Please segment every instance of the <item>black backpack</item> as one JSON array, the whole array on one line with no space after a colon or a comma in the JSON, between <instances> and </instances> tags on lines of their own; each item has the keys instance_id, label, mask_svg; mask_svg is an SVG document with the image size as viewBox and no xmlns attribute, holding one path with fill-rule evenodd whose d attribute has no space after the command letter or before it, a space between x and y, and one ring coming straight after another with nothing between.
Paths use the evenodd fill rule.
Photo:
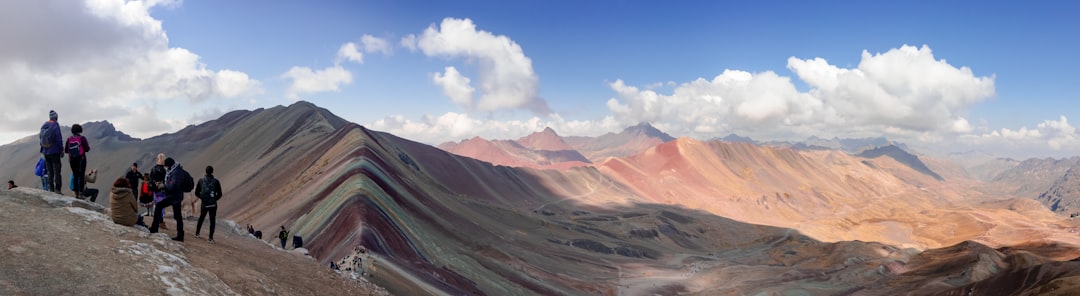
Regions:
<instances>
[{"instance_id":1,"label":"black backpack","mask_svg":"<svg viewBox=\"0 0 1080 296\"><path fill-rule=\"evenodd\" d=\"M200 185L199 183L200 192L197 193L202 201L204 206L212 205L216 204L216 200L220 197L216 196L218 189L214 184L218 184L213 177L207 176L200 179Z\"/></svg>"},{"instance_id":2,"label":"black backpack","mask_svg":"<svg viewBox=\"0 0 1080 296\"><path fill-rule=\"evenodd\" d=\"M54 134L53 130L59 126L56 124L46 123L41 127L39 135L39 143L42 148L46 149L50 149L55 143L53 143L53 139L52 135Z\"/></svg>"},{"instance_id":3,"label":"black backpack","mask_svg":"<svg viewBox=\"0 0 1080 296\"><path fill-rule=\"evenodd\" d=\"M195 186L193 178L191 177L189 173L182 169L180 169L181 175L177 177L181 177L183 182L182 184L182 188L183 192L191 192L193 191Z\"/></svg>"},{"instance_id":4,"label":"black backpack","mask_svg":"<svg viewBox=\"0 0 1080 296\"><path fill-rule=\"evenodd\" d=\"M81 146L82 141L81 140L81 136L76 136L72 135L74 136L69 137L67 141L67 152L70 157L84 157L84 152Z\"/></svg>"}]
</instances>

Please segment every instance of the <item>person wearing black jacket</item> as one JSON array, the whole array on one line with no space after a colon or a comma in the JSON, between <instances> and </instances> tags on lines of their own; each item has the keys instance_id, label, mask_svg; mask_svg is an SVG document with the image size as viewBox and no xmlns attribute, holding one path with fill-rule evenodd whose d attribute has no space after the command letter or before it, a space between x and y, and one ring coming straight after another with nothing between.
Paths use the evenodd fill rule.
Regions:
<instances>
[{"instance_id":1,"label":"person wearing black jacket","mask_svg":"<svg viewBox=\"0 0 1080 296\"><path fill-rule=\"evenodd\" d=\"M126 178L131 186L132 192L138 194L141 188L140 186L140 182L143 178L143 174L138 171L137 163L133 163L130 169L126 174Z\"/></svg>"},{"instance_id":2,"label":"person wearing black jacket","mask_svg":"<svg viewBox=\"0 0 1080 296\"><path fill-rule=\"evenodd\" d=\"M214 168L208 165L205 170L206 175L198 181L195 190L196 196L201 199L201 207L196 230L195 236L199 237L201 228L205 217L210 214L209 232L208 241L214 243L214 234L216 223L217 201L221 198L222 194L220 182L213 176Z\"/></svg>"},{"instance_id":3,"label":"person wearing black jacket","mask_svg":"<svg viewBox=\"0 0 1080 296\"><path fill-rule=\"evenodd\" d=\"M165 207L172 206L174 217L176 221L176 236L171 239L175 241L184 241L184 234L182 210L182 203L184 196L185 188L188 192L194 185L187 182L192 182L189 175L180 164L171 158L166 158L164 162L166 169L166 173L163 191L165 195L165 199L155 207L156 213L162 213ZM156 233L163 219L162 215L158 215L154 217L153 222L149 230L152 233Z\"/></svg>"}]
</instances>

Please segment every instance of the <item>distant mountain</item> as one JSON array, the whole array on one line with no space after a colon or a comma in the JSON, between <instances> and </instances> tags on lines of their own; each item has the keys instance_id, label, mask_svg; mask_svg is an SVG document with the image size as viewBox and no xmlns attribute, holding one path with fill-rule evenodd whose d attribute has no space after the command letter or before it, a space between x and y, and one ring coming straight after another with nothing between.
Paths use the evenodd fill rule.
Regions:
<instances>
[{"instance_id":1,"label":"distant mountain","mask_svg":"<svg viewBox=\"0 0 1080 296\"><path fill-rule=\"evenodd\" d=\"M536 150L557 151L570 150L574 150L574 148L567 144L554 130L548 127L541 131L536 132L516 140L516 142L524 147Z\"/></svg>"},{"instance_id":2,"label":"distant mountain","mask_svg":"<svg viewBox=\"0 0 1080 296\"><path fill-rule=\"evenodd\" d=\"M909 167L914 170L934 178L940 181L944 180L941 176L934 172L921 161L918 156L914 155L899 147L894 145L887 145L885 146L877 147L866 149L856 154L856 156L866 158L877 158L883 156L889 157Z\"/></svg>"},{"instance_id":3,"label":"distant mountain","mask_svg":"<svg viewBox=\"0 0 1080 296\"><path fill-rule=\"evenodd\" d=\"M456 143L448 142L438 145L439 148L451 153L489 162L493 164L517 167L527 167L545 169L561 169L589 165L590 161L563 141L563 138L550 128L523 137L515 141L507 140L488 140L480 137L476 137Z\"/></svg>"},{"instance_id":4,"label":"distant mountain","mask_svg":"<svg viewBox=\"0 0 1080 296\"><path fill-rule=\"evenodd\" d=\"M740 136L736 134L733 133L718 139L719 140L727 142L738 142L756 144L758 143L751 138L749 137Z\"/></svg>"},{"instance_id":5,"label":"distant mountain","mask_svg":"<svg viewBox=\"0 0 1080 296\"><path fill-rule=\"evenodd\" d=\"M516 141L506 140L489 140L479 137L475 137L458 143L448 142L438 145L439 148L451 153L484 161L497 165L516 167L525 167L545 169L562 169L590 164L589 160L573 149L565 150L544 150L527 147ZM553 142L540 143L549 147L557 147Z\"/></svg>"},{"instance_id":6,"label":"distant mountain","mask_svg":"<svg viewBox=\"0 0 1080 296\"><path fill-rule=\"evenodd\" d=\"M658 144L673 141L675 138L657 129L651 125L643 122L637 125L629 127L618 133L609 133L596 137L566 137L565 141L584 155L593 162L601 161L609 157L623 157L639 153L648 149Z\"/></svg>"},{"instance_id":7,"label":"distant mountain","mask_svg":"<svg viewBox=\"0 0 1080 296\"><path fill-rule=\"evenodd\" d=\"M956 163L962 167L969 176L982 181L991 181L1000 174L1019 165L1020 161L1012 160L1014 159L1000 157L981 151L972 150L967 152L951 153L945 156L945 158Z\"/></svg>"},{"instance_id":8,"label":"distant mountain","mask_svg":"<svg viewBox=\"0 0 1080 296\"><path fill-rule=\"evenodd\" d=\"M1062 177L1054 182L1048 190L1037 197L1036 200L1047 206L1051 211L1073 217L1080 216L1080 162L1070 167Z\"/></svg>"},{"instance_id":9,"label":"distant mountain","mask_svg":"<svg viewBox=\"0 0 1080 296\"><path fill-rule=\"evenodd\" d=\"M1003 172L994 177L990 182L1006 185L1013 191L1011 193L1017 196L1027 198L1035 198L1049 190L1051 186L1065 175L1068 170L1080 162L1080 157L1073 157L1069 158L1058 159L1050 158L1034 158L1022 161L1014 167Z\"/></svg>"}]
</instances>

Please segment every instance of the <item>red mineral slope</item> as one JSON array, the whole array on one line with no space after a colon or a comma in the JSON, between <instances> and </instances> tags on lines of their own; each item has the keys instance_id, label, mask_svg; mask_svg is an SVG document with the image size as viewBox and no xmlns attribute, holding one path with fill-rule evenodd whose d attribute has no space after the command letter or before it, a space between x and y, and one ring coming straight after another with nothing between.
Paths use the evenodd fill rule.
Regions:
<instances>
[{"instance_id":1,"label":"red mineral slope","mask_svg":"<svg viewBox=\"0 0 1080 296\"><path fill-rule=\"evenodd\" d=\"M531 134L516 141L504 140L496 140L490 141L479 137L475 137L458 143L451 142L440 144L439 148L458 155L486 161L498 165L547 169L563 169L588 165L590 161L565 143L559 135L549 128L545 130Z\"/></svg>"},{"instance_id":2,"label":"red mineral slope","mask_svg":"<svg viewBox=\"0 0 1080 296\"><path fill-rule=\"evenodd\" d=\"M919 248L933 248L947 246L966 240L975 240L995 246L1009 245L1050 238L1080 245L1080 240L1068 233L1070 225L1044 210L1021 211L998 205L987 204L979 206L970 194L973 190L938 180L890 157L866 159L835 151L799 151L786 148L766 147L743 143L709 142L681 138L627 158L614 158L597 165L600 170L652 201L700 209L744 222L797 229L812 237L826 241L867 240Z\"/></svg>"}]
</instances>

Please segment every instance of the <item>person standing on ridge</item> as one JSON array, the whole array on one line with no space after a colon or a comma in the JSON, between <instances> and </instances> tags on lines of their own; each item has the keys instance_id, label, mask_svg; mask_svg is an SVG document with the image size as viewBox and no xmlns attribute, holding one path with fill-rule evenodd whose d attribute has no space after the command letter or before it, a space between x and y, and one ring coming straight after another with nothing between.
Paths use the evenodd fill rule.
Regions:
<instances>
[{"instance_id":1,"label":"person standing on ridge","mask_svg":"<svg viewBox=\"0 0 1080 296\"><path fill-rule=\"evenodd\" d=\"M39 158L39 160L35 167L35 175L41 179L42 190L49 191L49 186L50 180L49 182L48 176L46 172L45 162L44 158Z\"/></svg>"},{"instance_id":2,"label":"person standing on ridge","mask_svg":"<svg viewBox=\"0 0 1080 296\"><path fill-rule=\"evenodd\" d=\"M61 194L62 183L61 172L62 167L61 160L64 154L63 139L58 120L58 114L54 111L50 109L49 116L49 120L42 125L39 135L40 151L43 155L45 159L46 169L46 174L50 180L49 185L49 190L57 194Z\"/></svg>"},{"instance_id":3,"label":"person standing on ridge","mask_svg":"<svg viewBox=\"0 0 1080 296\"><path fill-rule=\"evenodd\" d=\"M151 170L150 175L150 190L152 193L155 206L153 216L163 216L164 207L157 207L156 205L164 203L165 198L163 190L166 173L166 167L163 165L166 158L165 154L159 153L157 156L155 161L156 165ZM162 223L162 229L168 229L163 225Z\"/></svg>"},{"instance_id":4,"label":"person standing on ridge","mask_svg":"<svg viewBox=\"0 0 1080 296\"><path fill-rule=\"evenodd\" d=\"M213 237L216 223L217 201L221 198L222 192L220 182L213 176L214 168L208 165L205 169L206 175L200 179L196 186L195 191L197 197L201 199L201 207L196 230L195 236L199 238L201 227L208 212L210 216L210 218L208 242L214 243Z\"/></svg>"},{"instance_id":5,"label":"person standing on ridge","mask_svg":"<svg viewBox=\"0 0 1080 296\"><path fill-rule=\"evenodd\" d=\"M286 245L286 242L288 238L289 232L283 227L285 226L281 226L281 229L278 236L281 246L282 249L285 249Z\"/></svg>"},{"instance_id":6,"label":"person standing on ridge","mask_svg":"<svg viewBox=\"0 0 1080 296\"><path fill-rule=\"evenodd\" d=\"M159 215L166 206L172 206L174 217L176 221L176 236L171 239L180 242L184 241L184 234L182 210L181 208L185 192L190 192L194 187L194 182L191 177L183 168L180 164L171 158L165 158L164 165L166 168L166 172L164 188L165 200L157 205L156 209ZM155 216L152 225L149 229L151 233L156 233L163 219L159 216Z\"/></svg>"},{"instance_id":7,"label":"person standing on ridge","mask_svg":"<svg viewBox=\"0 0 1080 296\"><path fill-rule=\"evenodd\" d=\"M152 212L152 208L154 203L154 199L153 194L150 190L149 184L151 183L149 173L143 173L143 179L148 181L141 184L141 187L139 193L139 201L142 206L146 208L146 212L144 216L150 216Z\"/></svg>"},{"instance_id":8,"label":"person standing on ridge","mask_svg":"<svg viewBox=\"0 0 1080 296\"><path fill-rule=\"evenodd\" d=\"M73 174L72 187L77 199L84 195L83 190L85 189L86 179L85 181L87 164L86 157L86 152L90 152L90 147L86 138L80 134L83 132L82 126L78 124L74 124L71 128L72 135L66 141L64 145L64 150L68 155L70 164Z\"/></svg>"},{"instance_id":9,"label":"person standing on ridge","mask_svg":"<svg viewBox=\"0 0 1080 296\"><path fill-rule=\"evenodd\" d=\"M137 163L133 163L130 169L126 174L126 178L131 186L132 192L136 193L140 192L140 182L143 178L143 174L138 171Z\"/></svg>"}]
</instances>

